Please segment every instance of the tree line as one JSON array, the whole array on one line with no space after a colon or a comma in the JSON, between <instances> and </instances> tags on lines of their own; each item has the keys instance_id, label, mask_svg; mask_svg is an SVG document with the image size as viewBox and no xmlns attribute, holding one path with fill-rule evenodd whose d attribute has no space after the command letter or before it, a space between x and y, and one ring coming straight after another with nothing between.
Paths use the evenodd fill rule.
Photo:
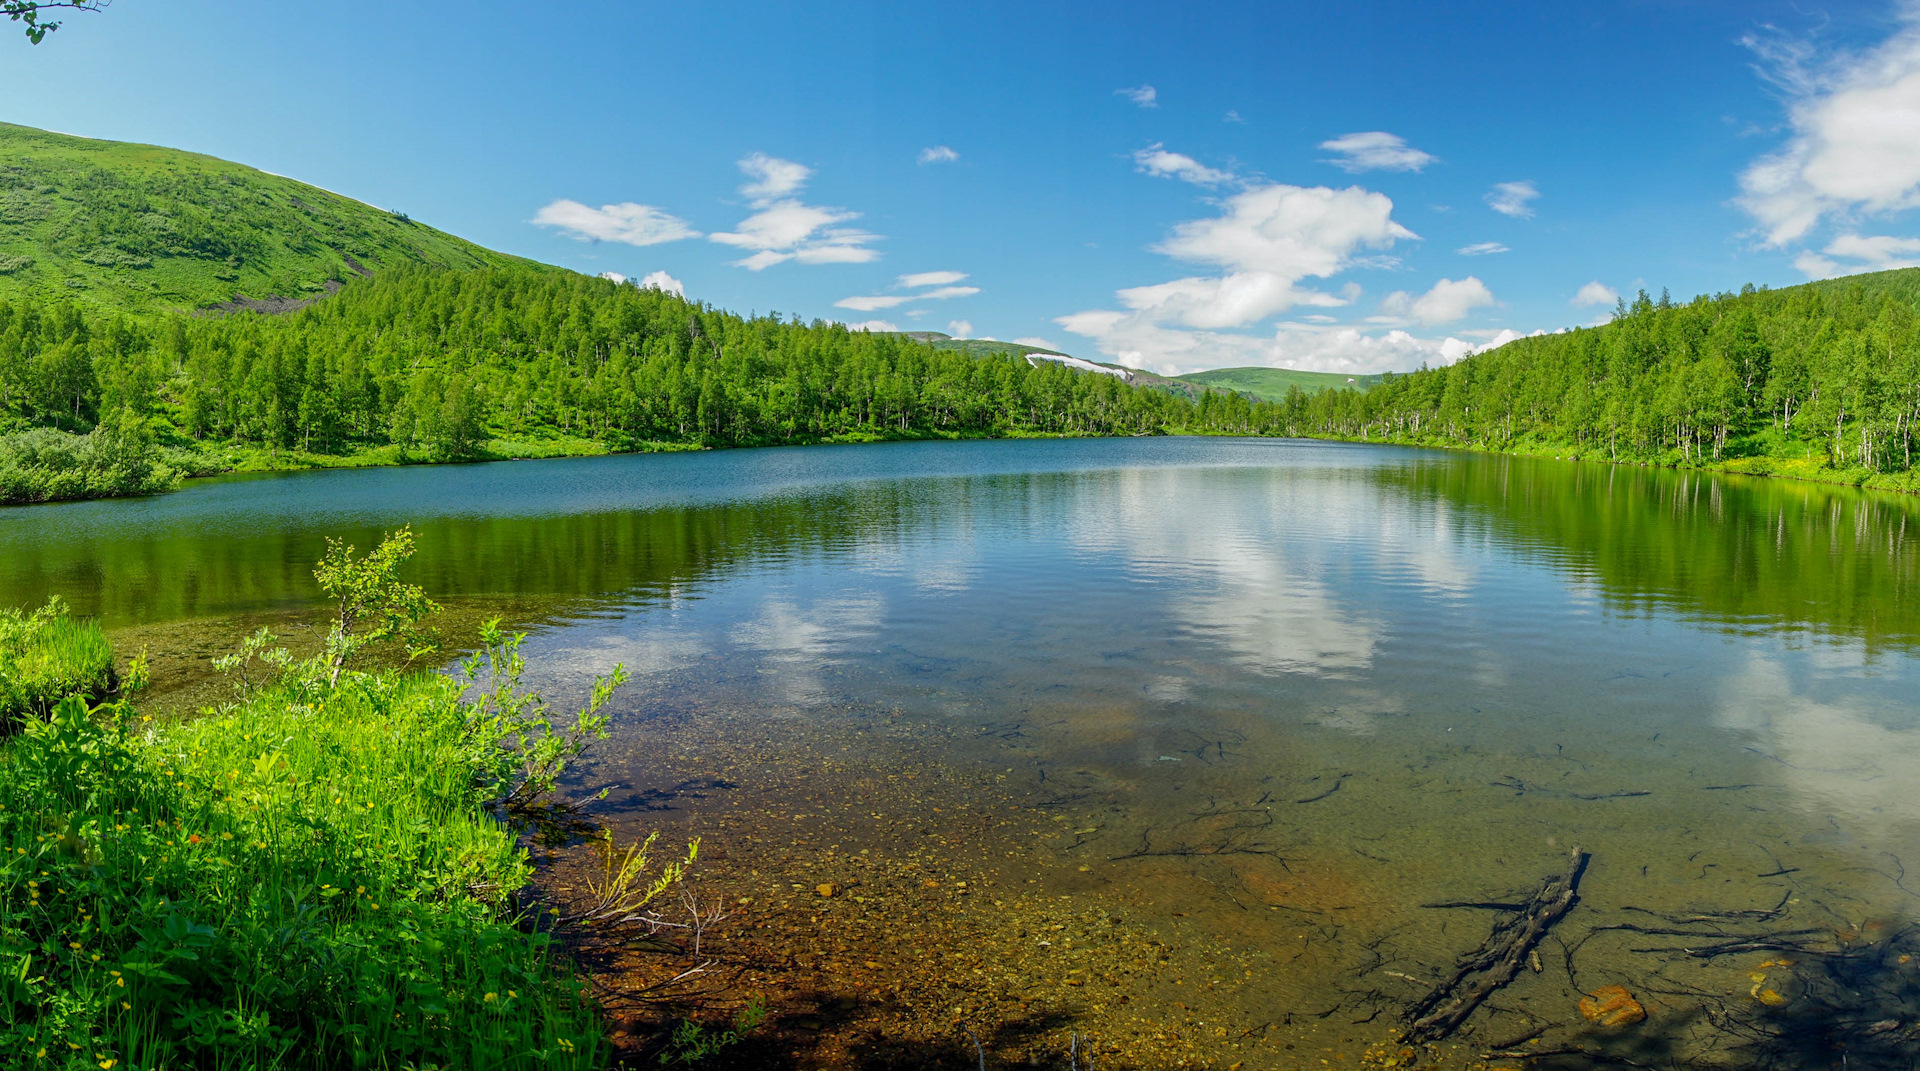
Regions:
<instances>
[{"instance_id":1,"label":"tree line","mask_svg":"<svg viewBox=\"0 0 1920 1071\"><path fill-rule=\"evenodd\" d=\"M71 304L0 300L0 420L14 431L34 426L173 446L176 469L196 444L241 444L270 453L344 454L393 447L404 461L487 457L490 442L564 438L621 450L684 446L750 446L867 438L1044 434L1135 435L1181 430L1258 434L1276 427L1279 407L1226 393L1187 398L1016 356L976 356L941 350L903 336L850 330L842 324L769 315L745 318L667 293L579 275L508 267L466 271L399 268L359 282L306 309L283 315L96 315ZM0 497L6 497L7 453L0 448Z\"/></svg>"},{"instance_id":2,"label":"tree line","mask_svg":"<svg viewBox=\"0 0 1920 1071\"><path fill-rule=\"evenodd\" d=\"M1558 451L1598 459L1786 471L1836 470L1855 479L1903 486L1914 466L1920 407L1920 270L1905 270L1774 291L1753 288L1679 302L1641 292L1604 326L1525 338L1443 367L1388 377L1369 390L1290 395L1283 403L1279 433L1533 452Z\"/></svg>"}]
</instances>

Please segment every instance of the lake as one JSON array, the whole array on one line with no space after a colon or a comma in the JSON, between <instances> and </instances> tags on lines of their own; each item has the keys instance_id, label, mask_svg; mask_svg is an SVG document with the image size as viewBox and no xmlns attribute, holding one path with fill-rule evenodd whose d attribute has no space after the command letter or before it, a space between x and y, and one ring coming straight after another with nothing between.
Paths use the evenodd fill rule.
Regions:
<instances>
[{"instance_id":1,"label":"lake","mask_svg":"<svg viewBox=\"0 0 1920 1071\"><path fill-rule=\"evenodd\" d=\"M632 670L613 733L569 784L594 818L626 835L701 836L708 881L736 915L716 931L750 984L812 1002L807 1037L838 1061L971 1058L962 1023L1004 1061L1063 1052L1071 1033L1090 1035L1106 1066L1387 1064L1402 1016L1502 919L1512 905L1588 851L1578 904L1437 1058L1467 1064L1498 1048L1590 1047L1644 1062L1912 1067L1920 984L1907 858L1920 859L1920 673L1920 502L1832 487L1497 456L1297 441L1154 438L819 447L349 471L203 481L174 496L0 510L0 604L36 603L55 593L107 625L122 648L154 647L161 672L205 682L204 660L262 621L296 631L315 614L311 567L329 535L369 546L383 529L411 522L420 547L410 572L462 622L495 611L531 628L530 676L555 701L576 699L615 661ZM1617 984L1648 1012L1635 1026L1589 1025L1576 1002ZM600 964L638 989L652 969L643 949ZM582 864L577 848L537 848L562 886Z\"/></svg>"}]
</instances>

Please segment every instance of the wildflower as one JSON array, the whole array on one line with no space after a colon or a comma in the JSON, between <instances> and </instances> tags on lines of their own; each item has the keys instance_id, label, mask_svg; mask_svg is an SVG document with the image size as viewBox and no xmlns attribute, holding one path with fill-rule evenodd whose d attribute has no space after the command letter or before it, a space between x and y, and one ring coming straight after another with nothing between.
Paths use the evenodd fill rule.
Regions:
<instances>
[{"instance_id":1,"label":"wildflower","mask_svg":"<svg viewBox=\"0 0 1920 1071\"><path fill-rule=\"evenodd\" d=\"M497 993L493 992L489 992L484 995L484 1000L489 1003L497 1001Z\"/></svg>"},{"instance_id":2,"label":"wildflower","mask_svg":"<svg viewBox=\"0 0 1920 1071\"><path fill-rule=\"evenodd\" d=\"M131 1003L123 1000L121 1004L122 1009L129 1011L131 1010Z\"/></svg>"}]
</instances>

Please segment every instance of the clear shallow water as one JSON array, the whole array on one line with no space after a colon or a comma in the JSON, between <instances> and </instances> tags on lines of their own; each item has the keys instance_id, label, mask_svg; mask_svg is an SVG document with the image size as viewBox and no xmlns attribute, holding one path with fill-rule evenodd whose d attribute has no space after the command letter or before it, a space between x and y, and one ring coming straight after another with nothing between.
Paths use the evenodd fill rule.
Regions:
<instances>
[{"instance_id":1,"label":"clear shallow water","mask_svg":"<svg viewBox=\"0 0 1920 1071\"><path fill-rule=\"evenodd\" d=\"M300 608L311 600L310 565L328 534L368 544L384 526L415 524L418 577L436 595L541 599L573 618L529 644L548 691L571 696L616 659L635 672L618 735L580 782L617 786L600 812L615 825L709 833L725 874L769 903L857 852L958 869L1006 897L1077 897L1180 950L1163 968L1128 954L1084 961L1112 984L1034 996L1051 975L1022 925L1019 904L1002 908L1006 972L940 981L976 1021L1046 1000L1143 1053L1173 1006L1189 1021L1182 1053L1290 1067L1311 1048L1364 1048L1486 931L1487 914L1420 907L1431 901L1509 899L1563 866L1570 845L1593 852L1581 903L1523 975L1475 1019L1480 1047L1554 1021L1546 1040L1738 1066L1837 1051L1822 1022L1916 1018L1905 860L1920 858L1920 718L1914 705L1919 503L1838 489L1460 454L1293 442L1155 439L816 448L332 473L217 483L165 498L0 511L0 600L22 604L54 591L117 628ZM1652 1013L1640 1028L1587 1033L1573 1002L1603 984L1626 984ZM1706 944L1703 930L1753 937L1798 930L1807 951L1698 956L1643 948ZM1905 1066L1898 1049L1858 1040L1848 1066ZM1869 961L1871 977L1830 984L1831 965Z\"/></svg>"}]
</instances>

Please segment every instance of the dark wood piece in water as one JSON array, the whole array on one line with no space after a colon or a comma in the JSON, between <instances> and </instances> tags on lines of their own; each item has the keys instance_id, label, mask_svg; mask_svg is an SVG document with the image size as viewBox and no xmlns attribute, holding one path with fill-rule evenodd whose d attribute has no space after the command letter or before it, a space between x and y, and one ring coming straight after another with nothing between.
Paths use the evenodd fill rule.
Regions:
<instances>
[{"instance_id":1,"label":"dark wood piece in water","mask_svg":"<svg viewBox=\"0 0 1920 1071\"><path fill-rule=\"evenodd\" d=\"M1578 900L1578 886L1590 856L1575 846L1565 872L1549 879L1512 915L1496 922L1486 940L1476 949L1462 957L1452 975L1402 1015L1409 1025L1401 1036L1401 1043L1421 1043L1441 1040L1455 1031L1487 997L1510 982L1525 964L1527 956L1555 923L1565 916Z\"/></svg>"}]
</instances>

